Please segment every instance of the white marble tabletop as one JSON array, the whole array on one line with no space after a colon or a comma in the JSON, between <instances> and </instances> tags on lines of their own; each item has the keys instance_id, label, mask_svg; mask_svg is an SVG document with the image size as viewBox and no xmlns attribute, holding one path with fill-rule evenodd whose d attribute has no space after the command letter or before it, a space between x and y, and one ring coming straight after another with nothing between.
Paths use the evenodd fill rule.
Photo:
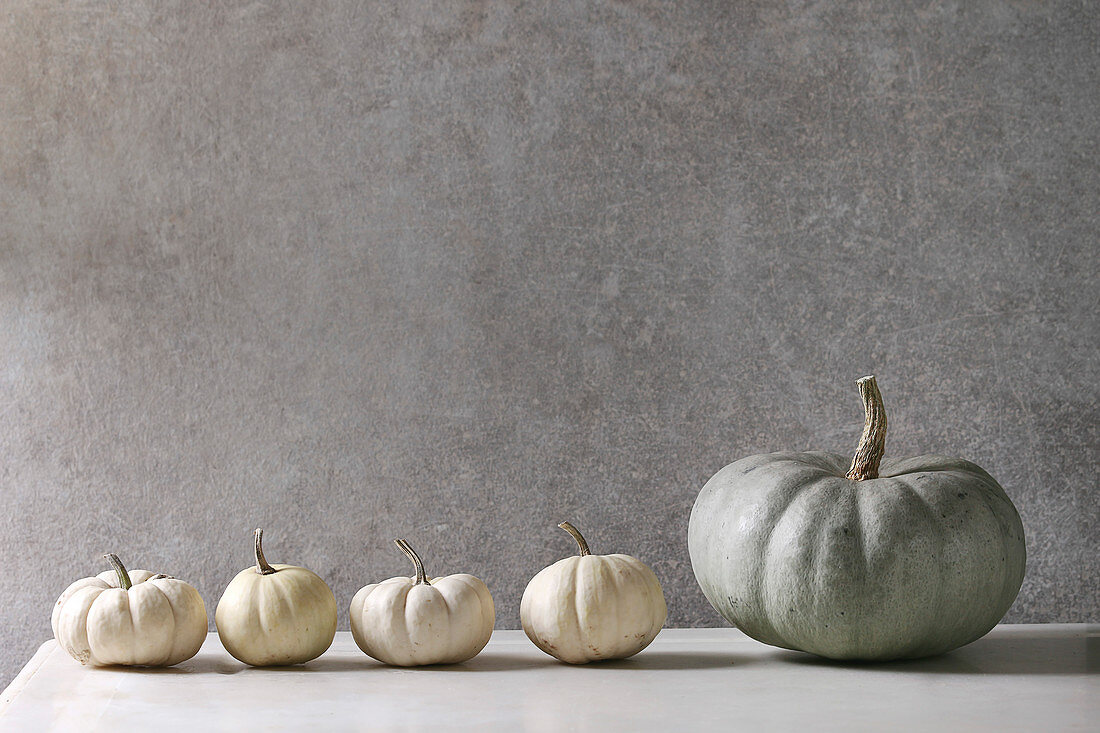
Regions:
<instances>
[{"instance_id":1,"label":"white marble tabletop","mask_svg":"<svg viewBox=\"0 0 1100 733\"><path fill-rule=\"evenodd\" d=\"M381 666L361 653L347 632L340 632L329 652L309 664L290 668L252 669L229 657L213 633L195 658L171 669L153 670L83 668L48 640L0 697L0 728L7 730L254 730L443 730L466 729L523 731L760 730L900 730L1021 731L1100 730L1100 625L999 626L985 638L945 656L921 661L872 665L839 664L762 645L731 629L665 629L648 649L630 660L578 666L562 665L536 649L520 631L497 631L483 653L467 663L446 667L404 669Z\"/></svg>"}]
</instances>

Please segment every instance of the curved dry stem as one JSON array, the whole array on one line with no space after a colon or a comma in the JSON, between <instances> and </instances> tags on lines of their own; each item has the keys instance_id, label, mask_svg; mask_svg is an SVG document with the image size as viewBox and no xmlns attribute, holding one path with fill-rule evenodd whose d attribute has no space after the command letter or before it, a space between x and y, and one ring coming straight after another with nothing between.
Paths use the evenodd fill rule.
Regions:
<instances>
[{"instance_id":1,"label":"curved dry stem","mask_svg":"<svg viewBox=\"0 0 1100 733\"><path fill-rule=\"evenodd\" d=\"M865 426L846 478L858 481L877 478L880 462L885 450L885 440L887 421L883 400L873 375L856 380L865 407L866 419Z\"/></svg>"},{"instance_id":2,"label":"curved dry stem","mask_svg":"<svg viewBox=\"0 0 1100 733\"><path fill-rule=\"evenodd\" d=\"M116 554L112 553L108 553L103 556L110 564L115 571L119 581L119 587L123 590L129 590L133 585L126 569Z\"/></svg>"},{"instance_id":3,"label":"curved dry stem","mask_svg":"<svg viewBox=\"0 0 1100 733\"><path fill-rule=\"evenodd\" d=\"M263 530L259 528L254 530L254 541L255 539L254 550L257 573L264 575L276 573L276 569L267 562L262 549L262 540Z\"/></svg>"},{"instance_id":4,"label":"curved dry stem","mask_svg":"<svg viewBox=\"0 0 1100 733\"><path fill-rule=\"evenodd\" d=\"M569 533L578 544L580 556L586 556L592 554L586 541L579 531L570 523L566 521L559 524L558 527Z\"/></svg>"},{"instance_id":5,"label":"curved dry stem","mask_svg":"<svg viewBox=\"0 0 1100 733\"><path fill-rule=\"evenodd\" d=\"M406 540L402 538L394 539L394 542L403 553L413 562L415 569L415 584L430 584L427 578L422 561L418 554L414 551Z\"/></svg>"}]
</instances>

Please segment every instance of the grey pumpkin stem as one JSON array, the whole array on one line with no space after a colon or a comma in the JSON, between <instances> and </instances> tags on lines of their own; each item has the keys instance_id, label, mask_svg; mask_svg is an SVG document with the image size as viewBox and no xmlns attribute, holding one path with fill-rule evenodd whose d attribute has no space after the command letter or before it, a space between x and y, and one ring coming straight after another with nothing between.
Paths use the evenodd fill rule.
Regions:
<instances>
[{"instance_id":1,"label":"grey pumpkin stem","mask_svg":"<svg viewBox=\"0 0 1100 733\"><path fill-rule=\"evenodd\" d=\"M569 533L578 544L580 556L586 556L591 554L590 549L586 541L579 531L570 523L566 521L559 524L558 527Z\"/></svg>"},{"instance_id":2,"label":"grey pumpkin stem","mask_svg":"<svg viewBox=\"0 0 1100 733\"><path fill-rule=\"evenodd\" d=\"M415 569L415 585L426 584L430 585L430 581L427 578L421 558L412 548L406 540L402 538L398 538L393 541L401 551L413 562Z\"/></svg>"},{"instance_id":3,"label":"grey pumpkin stem","mask_svg":"<svg viewBox=\"0 0 1100 733\"><path fill-rule=\"evenodd\" d=\"M870 375L856 381L865 407L866 419L865 426L850 467L846 475L849 479L858 481L877 478L881 459L885 450L885 440L887 425L887 420L883 401L874 376Z\"/></svg>"},{"instance_id":4,"label":"grey pumpkin stem","mask_svg":"<svg viewBox=\"0 0 1100 733\"><path fill-rule=\"evenodd\" d=\"M256 565L256 569L257 573L264 575L276 573L276 569L267 562L262 549L262 540L263 530L259 528L254 530L254 550Z\"/></svg>"},{"instance_id":5,"label":"grey pumpkin stem","mask_svg":"<svg viewBox=\"0 0 1100 733\"><path fill-rule=\"evenodd\" d=\"M119 585L122 590L129 590L132 586L132 582L126 569L116 554L112 553L108 553L103 556L109 563L115 571L119 581Z\"/></svg>"}]
</instances>

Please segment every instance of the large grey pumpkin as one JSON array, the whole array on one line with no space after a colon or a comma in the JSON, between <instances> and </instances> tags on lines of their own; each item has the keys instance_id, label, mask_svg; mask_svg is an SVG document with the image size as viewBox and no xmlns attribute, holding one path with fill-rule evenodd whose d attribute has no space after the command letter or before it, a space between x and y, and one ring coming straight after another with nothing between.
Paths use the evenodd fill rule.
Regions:
<instances>
[{"instance_id":1,"label":"large grey pumpkin","mask_svg":"<svg viewBox=\"0 0 1100 733\"><path fill-rule=\"evenodd\" d=\"M884 660L938 655L982 637L1002 618L1020 590L1025 568L1025 542L1019 514L999 484L977 464L935 455L882 461L886 422L881 396L872 376L858 381L867 411L867 424L854 460L823 452L784 452L746 457L724 467L705 484L693 508L689 525L689 547L693 569L706 597L718 612L750 636L765 643L837 659Z\"/></svg>"}]
</instances>

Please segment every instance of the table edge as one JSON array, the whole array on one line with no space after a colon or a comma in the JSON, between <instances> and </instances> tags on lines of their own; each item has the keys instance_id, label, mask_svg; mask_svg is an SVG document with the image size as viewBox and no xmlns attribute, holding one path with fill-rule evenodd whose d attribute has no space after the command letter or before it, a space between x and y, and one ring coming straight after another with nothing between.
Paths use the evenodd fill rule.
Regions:
<instances>
[{"instance_id":1,"label":"table edge","mask_svg":"<svg viewBox=\"0 0 1100 733\"><path fill-rule=\"evenodd\" d=\"M0 695L0 718L4 717L11 705L26 686L35 673L45 662L52 652L59 648L55 639L49 639L42 643L36 652L4 690Z\"/></svg>"},{"instance_id":2,"label":"table edge","mask_svg":"<svg viewBox=\"0 0 1100 733\"><path fill-rule=\"evenodd\" d=\"M0 719L4 718L8 710L38 670L52 653L60 649L55 639L49 639L42 643L34 654L0 695ZM1052 636L1079 635L1091 637L1100 635L1100 623L1077 623L1003 624L999 624L990 632L998 630L1004 631L1028 629L1032 631L1041 630ZM737 628L728 627L672 627L663 629L663 632L677 632L672 634L664 634L665 640L672 641L669 636L676 637L675 642L683 639L682 632L710 632L729 637L733 640L757 643ZM523 632L519 629L496 629L493 635L493 641L502 642L497 632L504 631L513 632L512 644L527 641L525 637L514 637L514 632ZM206 641L217 638L217 632L208 632Z\"/></svg>"}]
</instances>

